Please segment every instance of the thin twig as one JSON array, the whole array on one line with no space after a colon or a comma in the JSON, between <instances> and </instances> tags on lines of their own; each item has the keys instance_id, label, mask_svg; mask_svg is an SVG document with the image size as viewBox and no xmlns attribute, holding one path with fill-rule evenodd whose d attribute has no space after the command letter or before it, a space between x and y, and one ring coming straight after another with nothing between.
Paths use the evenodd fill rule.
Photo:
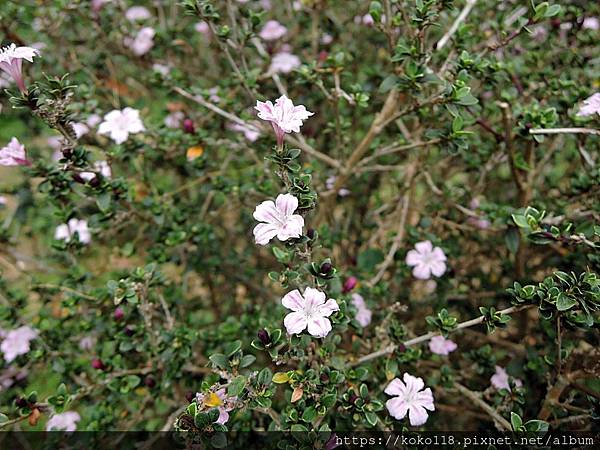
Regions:
<instances>
[{"instance_id":1,"label":"thin twig","mask_svg":"<svg viewBox=\"0 0 600 450\"><path fill-rule=\"evenodd\" d=\"M394 352L398 348L398 344L390 344L382 349L364 356L349 364L354 367L379 357L388 355ZM441 335L440 331L433 331L428 333L404 342L402 345L406 347L412 346L421 343L426 342L436 336ZM485 321L485 316L479 316L479 317L460 323L452 330L449 332L455 332L459 330L480 324ZM537 306L533 304L527 304L529 305L513 306L497 312L502 315L514 313Z\"/></svg>"},{"instance_id":2,"label":"thin twig","mask_svg":"<svg viewBox=\"0 0 600 450\"><path fill-rule=\"evenodd\" d=\"M587 134L600 135L600 130L596 129L588 128L553 128L549 129L530 129L529 133L533 135L542 134Z\"/></svg>"},{"instance_id":3,"label":"thin twig","mask_svg":"<svg viewBox=\"0 0 600 450\"><path fill-rule=\"evenodd\" d=\"M438 42L435 46L436 51L443 48L446 44L452 37L458 29L459 25L464 21L472 9L476 5L477 0L467 0L467 1L463 9L450 28Z\"/></svg>"},{"instance_id":4,"label":"thin twig","mask_svg":"<svg viewBox=\"0 0 600 450\"><path fill-rule=\"evenodd\" d=\"M454 387L462 394L478 406L493 418L496 425L502 428L507 431L511 431L512 427L510 423L504 418L493 408L484 401L481 398L477 393L470 390L464 386L456 382L455 381Z\"/></svg>"}]
</instances>

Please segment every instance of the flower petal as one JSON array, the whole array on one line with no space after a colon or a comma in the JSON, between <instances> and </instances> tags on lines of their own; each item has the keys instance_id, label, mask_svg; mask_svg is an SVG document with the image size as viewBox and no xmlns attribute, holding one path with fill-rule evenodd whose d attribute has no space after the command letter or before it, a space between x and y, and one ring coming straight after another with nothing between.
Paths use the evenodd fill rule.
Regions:
<instances>
[{"instance_id":1,"label":"flower petal","mask_svg":"<svg viewBox=\"0 0 600 450\"><path fill-rule=\"evenodd\" d=\"M316 337L325 337L332 329L331 323L328 318L322 317L314 317L308 320L308 332L312 335Z\"/></svg>"},{"instance_id":2,"label":"flower petal","mask_svg":"<svg viewBox=\"0 0 600 450\"><path fill-rule=\"evenodd\" d=\"M431 276L431 271L429 265L423 264L419 264L414 267L414 268L412 272L415 278L425 280L430 278Z\"/></svg>"},{"instance_id":3,"label":"flower petal","mask_svg":"<svg viewBox=\"0 0 600 450\"><path fill-rule=\"evenodd\" d=\"M299 291L296 289L289 292L282 298L281 302L283 306L293 311L297 312L303 310L305 301Z\"/></svg>"},{"instance_id":4,"label":"flower petal","mask_svg":"<svg viewBox=\"0 0 600 450\"><path fill-rule=\"evenodd\" d=\"M255 242L260 245L266 245L271 239L277 235L279 229L275 225L263 223L259 223L253 230L253 233L255 238Z\"/></svg>"},{"instance_id":5,"label":"flower petal","mask_svg":"<svg viewBox=\"0 0 600 450\"><path fill-rule=\"evenodd\" d=\"M428 254L432 252L432 244L429 240L425 241L419 242L415 244L415 248L419 253L424 254Z\"/></svg>"},{"instance_id":6,"label":"flower petal","mask_svg":"<svg viewBox=\"0 0 600 450\"><path fill-rule=\"evenodd\" d=\"M280 224L279 215L274 202L270 200L267 200L257 205L253 214L254 219L258 221L273 224Z\"/></svg>"},{"instance_id":7,"label":"flower petal","mask_svg":"<svg viewBox=\"0 0 600 450\"><path fill-rule=\"evenodd\" d=\"M438 277L442 276L444 274L446 270L446 266L445 262L441 261L434 261L429 264L429 268L430 268L432 274Z\"/></svg>"},{"instance_id":8,"label":"flower petal","mask_svg":"<svg viewBox=\"0 0 600 450\"><path fill-rule=\"evenodd\" d=\"M407 253L406 258L406 264L410 266L415 266L421 263L423 259L422 255L418 252L415 250L411 250Z\"/></svg>"},{"instance_id":9,"label":"flower petal","mask_svg":"<svg viewBox=\"0 0 600 450\"><path fill-rule=\"evenodd\" d=\"M406 402L402 399L398 397L390 399L386 402L386 407L391 416L398 420L402 420L406 415L408 411L408 406Z\"/></svg>"},{"instance_id":10,"label":"flower petal","mask_svg":"<svg viewBox=\"0 0 600 450\"><path fill-rule=\"evenodd\" d=\"M425 424L428 418L428 415L426 411L422 406L418 405L411 405L409 408L409 421L412 426L419 426Z\"/></svg>"},{"instance_id":11,"label":"flower petal","mask_svg":"<svg viewBox=\"0 0 600 450\"><path fill-rule=\"evenodd\" d=\"M298 199L294 195L290 194L281 194L276 198L275 205L279 212L286 216L291 216L298 207Z\"/></svg>"},{"instance_id":12,"label":"flower petal","mask_svg":"<svg viewBox=\"0 0 600 450\"><path fill-rule=\"evenodd\" d=\"M318 290L318 289L307 287L305 290L303 295L305 300L305 307L308 309L312 309L324 304L326 297L325 293Z\"/></svg>"},{"instance_id":13,"label":"flower petal","mask_svg":"<svg viewBox=\"0 0 600 450\"><path fill-rule=\"evenodd\" d=\"M318 310L321 315L325 317L327 317L331 316L334 312L339 311L339 306L335 300L333 299L329 299L326 303L320 306L319 306Z\"/></svg>"},{"instance_id":14,"label":"flower petal","mask_svg":"<svg viewBox=\"0 0 600 450\"><path fill-rule=\"evenodd\" d=\"M385 389L384 392L389 395L399 396L403 395L406 391L406 386L400 379L396 378L394 378L388 385Z\"/></svg>"},{"instance_id":15,"label":"flower petal","mask_svg":"<svg viewBox=\"0 0 600 450\"><path fill-rule=\"evenodd\" d=\"M304 314L300 312L293 312L289 314L284 318L284 324L289 335L290 334L298 334L302 332L307 326L307 322L306 318Z\"/></svg>"}]
</instances>

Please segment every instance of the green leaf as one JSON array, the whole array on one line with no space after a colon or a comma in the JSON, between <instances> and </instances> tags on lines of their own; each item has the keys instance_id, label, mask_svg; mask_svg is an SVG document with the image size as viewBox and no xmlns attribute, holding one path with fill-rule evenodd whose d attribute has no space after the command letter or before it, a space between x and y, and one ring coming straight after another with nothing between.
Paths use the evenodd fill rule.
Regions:
<instances>
[{"instance_id":1,"label":"green leaf","mask_svg":"<svg viewBox=\"0 0 600 450\"><path fill-rule=\"evenodd\" d=\"M373 412L365 412L365 418L371 427L373 427L377 424L378 420L378 419L377 415Z\"/></svg>"},{"instance_id":2,"label":"green leaf","mask_svg":"<svg viewBox=\"0 0 600 450\"><path fill-rule=\"evenodd\" d=\"M246 384L246 379L245 377L240 375L233 379L230 383L227 390L228 396L232 397L236 397L240 395L243 391Z\"/></svg>"},{"instance_id":3,"label":"green leaf","mask_svg":"<svg viewBox=\"0 0 600 450\"><path fill-rule=\"evenodd\" d=\"M566 295L565 293L561 292L558 296L556 300L556 307L558 311L565 311L570 309L577 304L576 300Z\"/></svg>"},{"instance_id":4,"label":"green leaf","mask_svg":"<svg viewBox=\"0 0 600 450\"><path fill-rule=\"evenodd\" d=\"M244 368L250 366L256 359L257 358L253 355L249 355L244 355L240 361L239 367Z\"/></svg>"},{"instance_id":5,"label":"green leaf","mask_svg":"<svg viewBox=\"0 0 600 450\"><path fill-rule=\"evenodd\" d=\"M227 357L223 354L214 354L209 357L209 360L217 367L223 369L225 369L229 367L229 361Z\"/></svg>"},{"instance_id":6,"label":"green leaf","mask_svg":"<svg viewBox=\"0 0 600 450\"><path fill-rule=\"evenodd\" d=\"M311 406L305 409L301 419L302 419L302 421L310 423L311 422L316 418L317 414L316 410L314 406Z\"/></svg>"},{"instance_id":7,"label":"green leaf","mask_svg":"<svg viewBox=\"0 0 600 450\"><path fill-rule=\"evenodd\" d=\"M513 412L511 412L511 424L514 431L518 431L522 425L522 421L521 417L517 414Z\"/></svg>"}]
</instances>

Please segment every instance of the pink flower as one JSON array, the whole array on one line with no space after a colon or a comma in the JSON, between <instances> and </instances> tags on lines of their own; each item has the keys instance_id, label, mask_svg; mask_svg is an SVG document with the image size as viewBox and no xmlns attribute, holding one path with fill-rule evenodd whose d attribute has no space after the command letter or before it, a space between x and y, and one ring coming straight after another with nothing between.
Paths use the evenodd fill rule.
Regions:
<instances>
[{"instance_id":1,"label":"pink flower","mask_svg":"<svg viewBox=\"0 0 600 450\"><path fill-rule=\"evenodd\" d=\"M333 298L326 301L326 294L312 287L307 287L302 296L298 290L294 290L286 294L282 299L282 305L293 311L285 316L284 323L288 334L298 334L307 329L309 334L315 337L325 337L332 329L331 321L327 318L340 309L337 303Z\"/></svg>"},{"instance_id":2,"label":"pink flower","mask_svg":"<svg viewBox=\"0 0 600 450\"><path fill-rule=\"evenodd\" d=\"M358 279L356 277L352 276L351 275L344 283L342 289L342 293L347 293L351 291L355 288L358 283Z\"/></svg>"},{"instance_id":3,"label":"pink flower","mask_svg":"<svg viewBox=\"0 0 600 450\"><path fill-rule=\"evenodd\" d=\"M583 105L580 109L576 116L580 117L589 116L595 114L600 114L600 92L594 94L587 99L583 101Z\"/></svg>"},{"instance_id":4,"label":"pink flower","mask_svg":"<svg viewBox=\"0 0 600 450\"><path fill-rule=\"evenodd\" d=\"M440 335L439 335L432 338L429 343L429 348L432 353L440 355L446 356L450 353L456 350L457 346L452 340L447 339Z\"/></svg>"},{"instance_id":5,"label":"pink flower","mask_svg":"<svg viewBox=\"0 0 600 450\"><path fill-rule=\"evenodd\" d=\"M270 101L263 102L257 101L255 108L258 112L258 117L263 120L271 122L277 138L277 142L279 146L283 145L283 140L285 133L300 133L300 128L303 124L303 120L315 114L305 109L304 105L294 106L292 101L284 95L275 100L275 105Z\"/></svg>"},{"instance_id":6,"label":"pink flower","mask_svg":"<svg viewBox=\"0 0 600 450\"><path fill-rule=\"evenodd\" d=\"M77 138L79 139L90 131L90 129L86 123L80 122L74 122L71 124L75 132Z\"/></svg>"},{"instance_id":7,"label":"pink flower","mask_svg":"<svg viewBox=\"0 0 600 450\"><path fill-rule=\"evenodd\" d=\"M211 31L210 27L208 23L204 21L200 21L202 22L199 22L194 25L194 29L198 32L205 35L206 37L210 37L211 35Z\"/></svg>"},{"instance_id":8,"label":"pink flower","mask_svg":"<svg viewBox=\"0 0 600 450\"><path fill-rule=\"evenodd\" d=\"M352 297L352 304L357 310L355 317L357 321L362 327L366 327L370 324L372 317L372 312L367 306L365 302L363 297L358 293L354 293L351 297Z\"/></svg>"},{"instance_id":9,"label":"pink flower","mask_svg":"<svg viewBox=\"0 0 600 450\"><path fill-rule=\"evenodd\" d=\"M267 41L271 41L276 40L284 36L287 32L287 28L279 23L278 21L274 20L268 20L260 32L259 35L263 40Z\"/></svg>"},{"instance_id":10,"label":"pink flower","mask_svg":"<svg viewBox=\"0 0 600 450\"><path fill-rule=\"evenodd\" d=\"M104 5L104 4L112 2L114 0L92 0L91 2L91 6L92 10L96 13L100 11Z\"/></svg>"},{"instance_id":11,"label":"pink flower","mask_svg":"<svg viewBox=\"0 0 600 450\"><path fill-rule=\"evenodd\" d=\"M227 127L230 129L237 132L243 133L246 139L252 142L256 141L259 137L260 133L257 128L252 128L248 126L238 123L232 123Z\"/></svg>"},{"instance_id":12,"label":"pink flower","mask_svg":"<svg viewBox=\"0 0 600 450\"><path fill-rule=\"evenodd\" d=\"M405 372L403 378L404 382L395 377L386 388L385 393L395 397L386 401L386 406L391 416L398 420L403 419L408 413L411 426L419 426L425 424L428 418L428 414L426 410L435 411L434 400L430 387L423 390L424 386L423 378L415 377Z\"/></svg>"},{"instance_id":13,"label":"pink flower","mask_svg":"<svg viewBox=\"0 0 600 450\"><path fill-rule=\"evenodd\" d=\"M219 416L214 423L224 425L229 419L229 412L235 408L235 402L237 401L237 397L229 397L226 395L226 391L224 388L215 392L199 393L196 394L196 402L198 406L209 409L217 407L219 411Z\"/></svg>"},{"instance_id":14,"label":"pink flower","mask_svg":"<svg viewBox=\"0 0 600 450\"><path fill-rule=\"evenodd\" d=\"M37 331L28 326L22 326L18 328L10 331L3 336L3 340L0 346L0 351L3 353L5 361L9 363L13 361L18 356L28 353L30 349L30 341L36 338L38 335Z\"/></svg>"},{"instance_id":15,"label":"pink flower","mask_svg":"<svg viewBox=\"0 0 600 450\"><path fill-rule=\"evenodd\" d=\"M600 21L598 18L594 17L587 17L583 19L582 28L584 29L599 30L600 28Z\"/></svg>"},{"instance_id":16,"label":"pink flower","mask_svg":"<svg viewBox=\"0 0 600 450\"><path fill-rule=\"evenodd\" d=\"M156 63L152 65L152 69L160 74L165 77L169 74L170 70L170 66L165 64L162 64Z\"/></svg>"},{"instance_id":17,"label":"pink flower","mask_svg":"<svg viewBox=\"0 0 600 450\"><path fill-rule=\"evenodd\" d=\"M433 248L431 241L424 241L416 244L415 249L408 252L406 258L406 264L410 266L415 266L413 270L413 275L418 279L429 279L432 274L437 277L442 276L446 270L446 257L441 248L437 247Z\"/></svg>"},{"instance_id":18,"label":"pink flower","mask_svg":"<svg viewBox=\"0 0 600 450\"><path fill-rule=\"evenodd\" d=\"M254 228L253 233L257 244L262 245L266 245L275 235L281 241L285 241L291 238L299 238L302 234L302 229L304 225L304 219L301 215L293 214L298 207L298 199L294 196L290 194L280 194L274 202L270 200L263 202L256 207L253 216L257 221L265 223L260 223Z\"/></svg>"},{"instance_id":19,"label":"pink flower","mask_svg":"<svg viewBox=\"0 0 600 450\"><path fill-rule=\"evenodd\" d=\"M271 62L269 69L269 73L289 73L302 64L299 57L290 53L286 52L281 52L274 55Z\"/></svg>"},{"instance_id":20,"label":"pink flower","mask_svg":"<svg viewBox=\"0 0 600 450\"><path fill-rule=\"evenodd\" d=\"M22 71L22 61L25 60L32 63L34 57L40 54L38 50L31 47L23 46L17 47L14 43L0 49L0 69L12 77L22 93L28 92L24 83Z\"/></svg>"},{"instance_id":21,"label":"pink flower","mask_svg":"<svg viewBox=\"0 0 600 450\"><path fill-rule=\"evenodd\" d=\"M328 190L332 190L334 188L337 178L334 174L326 179L326 187ZM350 195L351 191L348 189L344 187L343 187L339 189L337 193L340 197L344 197Z\"/></svg>"},{"instance_id":22,"label":"pink flower","mask_svg":"<svg viewBox=\"0 0 600 450\"><path fill-rule=\"evenodd\" d=\"M87 221L82 219L83 220L79 220L72 217L66 224L61 224L56 228L54 238L57 240L63 240L69 243L76 233L77 233L80 242L84 244L90 243L91 239L91 234L88 228Z\"/></svg>"},{"instance_id":23,"label":"pink flower","mask_svg":"<svg viewBox=\"0 0 600 450\"><path fill-rule=\"evenodd\" d=\"M99 173L105 178L111 178L112 174L111 168L106 161L102 160L100 161L96 161L93 166L96 172ZM93 180L96 176L95 172L82 172L78 175L87 182Z\"/></svg>"},{"instance_id":24,"label":"pink flower","mask_svg":"<svg viewBox=\"0 0 600 450\"><path fill-rule=\"evenodd\" d=\"M100 116L100 115L93 113L95 114L91 114L86 121L86 124L91 128L92 128L99 124L102 120L102 119Z\"/></svg>"},{"instance_id":25,"label":"pink flower","mask_svg":"<svg viewBox=\"0 0 600 450\"><path fill-rule=\"evenodd\" d=\"M130 133L134 134L146 130L139 116L139 111L129 107L127 107L122 110L113 110L104 116L104 120L100 125L98 131L99 134L108 134L118 145L126 141Z\"/></svg>"},{"instance_id":26,"label":"pink flower","mask_svg":"<svg viewBox=\"0 0 600 450\"><path fill-rule=\"evenodd\" d=\"M4 147L0 151L0 165L4 166L31 165L30 161L27 160L26 156L25 147L18 141L16 137L12 137L11 141Z\"/></svg>"},{"instance_id":27,"label":"pink flower","mask_svg":"<svg viewBox=\"0 0 600 450\"><path fill-rule=\"evenodd\" d=\"M169 128L178 129L176 128L181 128L183 120L185 119L185 114L181 111L176 111L167 115L164 120L164 124Z\"/></svg>"},{"instance_id":28,"label":"pink flower","mask_svg":"<svg viewBox=\"0 0 600 450\"><path fill-rule=\"evenodd\" d=\"M509 376L505 369L499 366L495 366L496 371L494 375L490 379L492 386L499 390L504 389L510 391ZM514 379L514 385L518 387L522 385L522 381L518 379Z\"/></svg>"},{"instance_id":29,"label":"pink flower","mask_svg":"<svg viewBox=\"0 0 600 450\"><path fill-rule=\"evenodd\" d=\"M152 17L152 15L146 7L142 6L132 6L126 11L125 15L126 19L132 22L146 20Z\"/></svg>"},{"instance_id":30,"label":"pink flower","mask_svg":"<svg viewBox=\"0 0 600 450\"><path fill-rule=\"evenodd\" d=\"M63 430L68 432L72 432L76 431L77 425L76 425L81 419L80 415L76 412L69 411L59 414L54 414L48 421L46 427L46 431L57 430Z\"/></svg>"},{"instance_id":31,"label":"pink flower","mask_svg":"<svg viewBox=\"0 0 600 450\"><path fill-rule=\"evenodd\" d=\"M141 56L148 52L154 45L153 39L155 35L155 30L150 27L143 27L138 33L134 39L129 38L125 38L124 43L125 46L131 49L134 54L138 56Z\"/></svg>"},{"instance_id":32,"label":"pink flower","mask_svg":"<svg viewBox=\"0 0 600 450\"><path fill-rule=\"evenodd\" d=\"M95 343L95 339L93 337L89 336L84 336L79 342L79 348L82 350L90 350L94 347Z\"/></svg>"}]
</instances>

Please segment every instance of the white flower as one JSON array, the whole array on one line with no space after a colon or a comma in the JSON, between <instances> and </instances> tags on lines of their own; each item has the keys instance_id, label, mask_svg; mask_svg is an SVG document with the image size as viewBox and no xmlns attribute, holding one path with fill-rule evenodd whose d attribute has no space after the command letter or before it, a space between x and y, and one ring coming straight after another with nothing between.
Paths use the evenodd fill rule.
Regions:
<instances>
[{"instance_id":1,"label":"white flower","mask_svg":"<svg viewBox=\"0 0 600 450\"><path fill-rule=\"evenodd\" d=\"M283 145L284 134L294 132L299 133L304 120L315 114L308 111L304 105L294 106L292 101L284 95L275 100L275 105L270 101L263 102L257 101L255 108L258 112L258 117L263 120L270 122L276 134L278 145Z\"/></svg>"},{"instance_id":2,"label":"white flower","mask_svg":"<svg viewBox=\"0 0 600 450\"><path fill-rule=\"evenodd\" d=\"M139 111L129 107L127 107L122 110L113 110L104 116L104 120L99 127L98 133L103 134L108 134L118 145L126 141L130 133L135 134L146 130L139 116Z\"/></svg>"},{"instance_id":3,"label":"white flower","mask_svg":"<svg viewBox=\"0 0 600 450\"><path fill-rule=\"evenodd\" d=\"M126 11L125 15L126 19L132 22L146 20L152 17L152 15L146 7L142 6L132 6Z\"/></svg>"},{"instance_id":4,"label":"white flower","mask_svg":"<svg viewBox=\"0 0 600 450\"><path fill-rule=\"evenodd\" d=\"M270 200L263 202L256 207L253 216L257 221L262 222L255 226L253 233L257 244L262 245L266 245L275 235L281 241L285 241L291 238L299 238L302 234L302 229L304 225L304 219L301 215L293 214L298 207L298 199L294 196L290 194L279 194L274 203Z\"/></svg>"},{"instance_id":5,"label":"white flower","mask_svg":"<svg viewBox=\"0 0 600 450\"><path fill-rule=\"evenodd\" d=\"M456 350L457 346L452 340L447 339L440 335L432 337L429 343L429 348L431 352L439 355L446 356L450 353Z\"/></svg>"},{"instance_id":6,"label":"white flower","mask_svg":"<svg viewBox=\"0 0 600 450\"><path fill-rule=\"evenodd\" d=\"M582 28L584 29L599 30L600 28L600 21L598 18L594 17L585 17L582 23Z\"/></svg>"},{"instance_id":7,"label":"white flower","mask_svg":"<svg viewBox=\"0 0 600 450\"><path fill-rule=\"evenodd\" d=\"M58 414L54 414L48 421L46 427L46 431L57 430L63 430L68 432L72 432L76 431L77 425L76 425L81 419L80 415L76 412L68 411L70 412L66 412Z\"/></svg>"},{"instance_id":8,"label":"white flower","mask_svg":"<svg viewBox=\"0 0 600 450\"><path fill-rule=\"evenodd\" d=\"M81 122L75 122L71 124L75 132L76 136L78 139L87 134L90 130L89 126L85 123Z\"/></svg>"},{"instance_id":9,"label":"white flower","mask_svg":"<svg viewBox=\"0 0 600 450\"><path fill-rule=\"evenodd\" d=\"M112 174L111 168L105 160L101 160L94 163L94 167L95 171L101 174L105 178L110 178ZM92 172L81 172L79 175L81 178L88 182L96 177L96 173Z\"/></svg>"},{"instance_id":10,"label":"white flower","mask_svg":"<svg viewBox=\"0 0 600 450\"><path fill-rule=\"evenodd\" d=\"M163 76L167 76L171 70L170 66L165 64L156 63L152 65L152 69L157 72Z\"/></svg>"},{"instance_id":11,"label":"white flower","mask_svg":"<svg viewBox=\"0 0 600 450\"><path fill-rule=\"evenodd\" d=\"M393 379L384 391L387 395L396 396L386 402L386 406L391 416L398 420L403 419L408 413L411 426L419 426L424 424L428 418L428 414L426 410L435 411L433 395L430 388L423 389L425 385L422 378L413 376L405 372L403 378L404 382L397 378Z\"/></svg>"},{"instance_id":12,"label":"white flower","mask_svg":"<svg viewBox=\"0 0 600 450\"><path fill-rule=\"evenodd\" d=\"M238 123L230 123L228 128L234 131L239 132L244 134L245 138L252 142L256 141L260 137L260 133L257 128L252 128L248 126Z\"/></svg>"},{"instance_id":13,"label":"white flower","mask_svg":"<svg viewBox=\"0 0 600 450\"><path fill-rule=\"evenodd\" d=\"M353 293L351 297L352 297L352 304L357 310L355 317L357 321L362 327L366 327L370 324L372 317L372 312L367 306L364 299L361 295L357 293Z\"/></svg>"},{"instance_id":14,"label":"white flower","mask_svg":"<svg viewBox=\"0 0 600 450\"><path fill-rule=\"evenodd\" d=\"M169 128L178 129L176 128L181 128L182 124L182 122L185 118L185 114L181 111L174 111L166 116L164 120L164 124Z\"/></svg>"},{"instance_id":15,"label":"white flower","mask_svg":"<svg viewBox=\"0 0 600 450\"><path fill-rule=\"evenodd\" d=\"M22 61L25 60L29 62L33 62L33 58L39 55L39 51L32 47L23 46L17 47L14 43L0 49L0 70L5 72L14 79L21 92L26 92L26 88L24 82L22 72Z\"/></svg>"},{"instance_id":16,"label":"white flower","mask_svg":"<svg viewBox=\"0 0 600 450\"><path fill-rule=\"evenodd\" d=\"M80 243L88 244L91 240L91 234L88 228L86 220L80 220L73 218L68 221L68 224L61 224L56 228L54 238L58 240L63 240L69 243L73 237L77 233Z\"/></svg>"},{"instance_id":17,"label":"white flower","mask_svg":"<svg viewBox=\"0 0 600 450\"><path fill-rule=\"evenodd\" d=\"M210 37L211 35L211 31L210 27L208 23L204 21L200 21L202 22L199 22L194 25L194 29L198 32L205 35L206 37Z\"/></svg>"},{"instance_id":18,"label":"white flower","mask_svg":"<svg viewBox=\"0 0 600 450\"><path fill-rule=\"evenodd\" d=\"M138 56L144 55L146 53L153 47L154 43L153 39L155 35L155 30L150 27L143 27L138 33L134 39L128 38L124 39L124 45L131 49L134 54Z\"/></svg>"},{"instance_id":19,"label":"white flower","mask_svg":"<svg viewBox=\"0 0 600 450\"><path fill-rule=\"evenodd\" d=\"M332 325L328 317L340 309L337 303L333 298L326 301L326 294L312 287L307 287L302 296L298 290L294 290L286 294L282 299L282 305L293 311L285 317L284 322L288 334L300 334L304 329L308 329L308 333L316 337L325 337L332 329Z\"/></svg>"},{"instance_id":20,"label":"white flower","mask_svg":"<svg viewBox=\"0 0 600 450\"><path fill-rule=\"evenodd\" d=\"M91 128L92 128L99 124L102 120L101 116L97 114L93 113L95 114L91 114L86 121L86 124Z\"/></svg>"},{"instance_id":21,"label":"white flower","mask_svg":"<svg viewBox=\"0 0 600 450\"><path fill-rule=\"evenodd\" d=\"M433 248L431 241L424 241L416 244L415 249L408 252L406 258L406 264L410 266L415 266L413 270L413 275L418 279L429 279L432 274L437 277L442 276L446 270L446 257L441 248L437 247Z\"/></svg>"},{"instance_id":22,"label":"white flower","mask_svg":"<svg viewBox=\"0 0 600 450\"><path fill-rule=\"evenodd\" d=\"M16 137L12 137L11 141L4 147L0 151L0 165L5 166L30 165L30 163L27 159L24 145L19 142Z\"/></svg>"},{"instance_id":23,"label":"white flower","mask_svg":"<svg viewBox=\"0 0 600 450\"><path fill-rule=\"evenodd\" d=\"M495 366L495 374L491 377L490 381L493 387L499 390L504 389L510 391L509 376L505 369L500 366ZM522 386L522 381L519 379L514 379L513 381L515 386L518 387Z\"/></svg>"},{"instance_id":24,"label":"white flower","mask_svg":"<svg viewBox=\"0 0 600 450\"><path fill-rule=\"evenodd\" d=\"M18 328L10 331L3 336L3 340L0 346L0 350L3 353L5 361L9 363L13 361L18 356L28 353L30 349L30 341L36 338L38 335L37 331L28 326L22 326Z\"/></svg>"},{"instance_id":25,"label":"white flower","mask_svg":"<svg viewBox=\"0 0 600 450\"><path fill-rule=\"evenodd\" d=\"M268 20L260 32L259 35L263 40L268 41L276 40L284 36L287 32L287 28L279 23L278 21L274 20Z\"/></svg>"},{"instance_id":26,"label":"white flower","mask_svg":"<svg viewBox=\"0 0 600 450\"><path fill-rule=\"evenodd\" d=\"M293 70L301 65L300 57L287 52L281 52L274 55L271 62L269 69L269 73L289 73Z\"/></svg>"},{"instance_id":27,"label":"white flower","mask_svg":"<svg viewBox=\"0 0 600 450\"><path fill-rule=\"evenodd\" d=\"M332 190L334 188L337 178L334 174L326 179L326 187L328 190ZM348 189L343 187L339 189L337 193L340 197L344 197L350 195L351 191Z\"/></svg>"},{"instance_id":28,"label":"white flower","mask_svg":"<svg viewBox=\"0 0 600 450\"><path fill-rule=\"evenodd\" d=\"M583 105L580 109L576 116L580 117L589 116L595 114L600 114L600 92L594 94L587 99L583 101Z\"/></svg>"}]
</instances>

